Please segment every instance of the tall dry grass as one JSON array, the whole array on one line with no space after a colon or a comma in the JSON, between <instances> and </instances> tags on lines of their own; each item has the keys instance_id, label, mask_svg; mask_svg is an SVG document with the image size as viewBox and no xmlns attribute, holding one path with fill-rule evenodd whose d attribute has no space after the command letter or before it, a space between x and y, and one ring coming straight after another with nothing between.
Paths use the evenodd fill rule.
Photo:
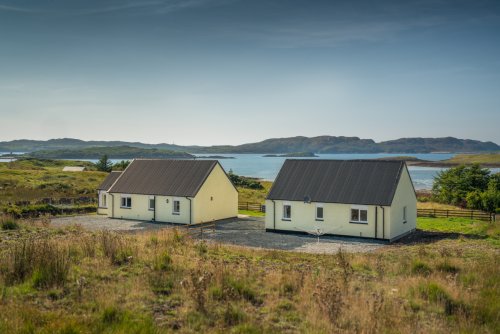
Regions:
<instances>
[{"instance_id":1,"label":"tall dry grass","mask_svg":"<svg viewBox=\"0 0 500 334\"><path fill-rule=\"evenodd\" d=\"M36 238L24 238L0 247L0 278L1 284L0 315L0 329L4 332L24 332L33 328L47 332L126 332L155 333L159 331L260 333L293 332L318 333L354 332L364 333L391 332L403 333L497 332L500 319L500 275L498 249L480 241L444 241L430 245L396 246L372 254L350 254L342 251L334 256L259 250L205 243L191 239L178 231L166 230L130 235L113 232L92 233L77 230L41 234Z\"/></svg>"}]
</instances>

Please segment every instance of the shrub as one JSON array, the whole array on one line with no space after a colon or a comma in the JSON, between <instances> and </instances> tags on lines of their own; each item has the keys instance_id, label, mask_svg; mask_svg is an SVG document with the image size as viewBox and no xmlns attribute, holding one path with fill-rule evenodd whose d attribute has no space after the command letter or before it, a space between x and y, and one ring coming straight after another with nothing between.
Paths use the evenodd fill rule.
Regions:
<instances>
[{"instance_id":1,"label":"shrub","mask_svg":"<svg viewBox=\"0 0 500 334\"><path fill-rule=\"evenodd\" d=\"M168 251L164 251L161 255L156 258L155 265L155 269L158 270L168 270L172 268L172 264L173 262L171 257Z\"/></svg>"},{"instance_id":2,"label":"shrub","mask_svg":"<svg viewBox=\"0 0 500 334\"><path fill-rule=\"evenodd\" d=\"M438 271L455 274L459 272L460 270L460 268L456 266L451 264L447 261L446 261L437 265L436 268Z\"/></svg>"},{"instance_id":3,"label":"shrub","mask_svg":"<svg viewBox=\"0 0 500 334\"><path fill-rule=\"evenodd\" d=\"M240 297L254 304L258 304L262 302L258 297L256 292L252 289L246 281L242 279L234 279L231 275L226 275L224 282L227 287L229 287L232 292L232 294Z\"/></svg>"},{"instance_id":4,"label":"shrub","mask_svg":"<svg viewBox=\"0 0 500 334\"><path fill-rule=\"evenodd\" d=\"M103 231L100 235L102 249L105 256L110 259L111 263L117 265L121 265L129 262L133 259L132 254L132 250L126 243L123 237L115 233L107 231Z\"/></svg>"},{"instance_id":5,"label":"shrub","mask_svg":"<svg viewBox=\"0 0 500 334\"><path fill-rule=\"evenodd\" d=\"M429 276L432 272L432 270L430 266L423 262L422 261L416 260L413 264L411 270L413 274L425 276Z\"/></svg>"},{"instance_id":6,"label":"shrub","mask_svg":"<svg viewBox=\"0 0 500 334\"><path fill-rule=\"evenodd\" d=\"M31 277L33 281L33 286L37 288L46 288L54 286L63 286L67 280L70 267L70 257L68 247L54 241L28 239L14 244L10 248L2 266L6 282L10 284L24 282L27 278Z\"/></svg>"},{"instance_id":7,"label":"shrub","mask_svg":"<svg viewBox=\"0 0 500 334\"><path fill-rule=\"evenodd\" d=\"M228 304L227 308L226 308L223 316L225 324L229 326L233 326L238 324L244 321L246 317L246 315L239 307L232 304Z\"/></svg>"},{"instance_id":8,"label":"shrub","mask_svg":"<svg viewBox=\"0 0 500 334\"><path fill-rule=\"evenodd\" d=\"M436 283L431 282L424 284L424 283L419 285L419 290L422 297L426 298L430 301L444 306L444 311L446 315L450 315L460 313L465 314L469 314L469 307L465 303L458 301L454 301L448 293Z\"/></svg>"},{"instance_id":9,"label":"shrub","mask_svg":"<svg viewBox=\"0 0 500 334\"><path fill-rule=\"evenodd\" d=\"M6 219L1 222L1 226L2 230L15 230L19 229L19 226L17 222L13 219Z\"/></svg>"},{"instance_id":10,"label":"shrub","mask_svg":"<svg viewBox=\"0 0 500 334\"><path fill-rule=\"evenodd\" d=\"M101 319L103 323L108 325L122 322L124 318L124 312L120 309L115 306L109 306L111 307L106 307L103 311Z\"/></svg>"}]
</instances>

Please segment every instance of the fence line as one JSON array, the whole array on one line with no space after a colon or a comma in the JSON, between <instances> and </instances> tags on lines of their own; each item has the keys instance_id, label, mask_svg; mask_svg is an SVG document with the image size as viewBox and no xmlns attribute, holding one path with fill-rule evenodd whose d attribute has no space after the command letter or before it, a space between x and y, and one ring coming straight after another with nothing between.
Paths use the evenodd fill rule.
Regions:
<instances>
[{"instance_id":1,"label":"fence line","mask_svg":"<svg viewBox=\"0 0 500 334\"><path fill-rule=\"evenodd\" d=\"M243 202L239 202L238 204L238 208L239 210L256 211L261 212L265 212L265 205L259 203Z\"/></svg>"},{"instance_id":2,"label":"fence line","mask_svg":"<svg viewBox=\"0 0 500 334\"><path fill-rule=\"evenodd\" d=\"M486 221L490 221L491 222L496 221L496 217L495 213L491 213L475 210L456 210L434 209L417 209L417 217L426 217L449 218L454 218L452 217L461 218L467 218Z\"/></svg>"},{"instance_id":3,"label":"fence line","mask_svg":"<svg viewBox=\"0 0 500 334\"><path fill-rule=\"evenodd\" d=\"M0 201L0 204L13 204L19 206L23 206L35 204L42 204L61 205L65 205L88 204L97 204L97 196L91 196L93 197L85 196L79 197L73 197L51 198L41 198L29 200L17 201Z\"/></svg>"}]
</instances>

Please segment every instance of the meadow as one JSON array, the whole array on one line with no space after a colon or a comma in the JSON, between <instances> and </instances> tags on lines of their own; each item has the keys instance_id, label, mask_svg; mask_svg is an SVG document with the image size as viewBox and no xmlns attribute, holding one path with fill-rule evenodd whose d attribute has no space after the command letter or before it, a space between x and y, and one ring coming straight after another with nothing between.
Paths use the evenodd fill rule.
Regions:
<instances>
[{"instance_id":1,"label":"meadow","mask_svg":"<svg viewBox=\"0 0 500 334\"><path fill-rule=\"evenodd\" d=\"M175 331L181 333L277 333L322 333L345 332L430 333L470 332L497 333L500 329L500 275L498 239L498 222L494 230L487 229L484 222L474 222L474 228L465 228L461 222L451 220L435 241L390 245L372 253L352 254L341 252L333 256L251 249L219 244L211 244L191 238L175 230L127 234L108 232L90 232L76 228L55 229L43 220L16 221L4 216L1 222L0 247L0 332L11 333L159 333ZM419 219L419 227L430 233L436 230L431 219Z\"/></svg>"}]
</instances>

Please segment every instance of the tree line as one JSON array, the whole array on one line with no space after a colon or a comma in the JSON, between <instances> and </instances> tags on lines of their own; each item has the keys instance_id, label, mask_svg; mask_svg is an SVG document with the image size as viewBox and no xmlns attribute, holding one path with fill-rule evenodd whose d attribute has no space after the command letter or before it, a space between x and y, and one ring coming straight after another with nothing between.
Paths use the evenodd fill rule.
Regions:
<instances>
[{"instance_id":1,"label":"tree line","mask_svg":"<svg viewBox=\"0 0 500 334\"><path fill-rule=\"evenodd\" d=\"M481 210L489 212L500 212L500 173L492 174L490 170L486 168L482 168L477 164L469 166L464 165L452 168L439 172L434 181L432 192L432 196L435 201L442 203L451 204L465 208Z\"/></svg>"}]
</instances>

